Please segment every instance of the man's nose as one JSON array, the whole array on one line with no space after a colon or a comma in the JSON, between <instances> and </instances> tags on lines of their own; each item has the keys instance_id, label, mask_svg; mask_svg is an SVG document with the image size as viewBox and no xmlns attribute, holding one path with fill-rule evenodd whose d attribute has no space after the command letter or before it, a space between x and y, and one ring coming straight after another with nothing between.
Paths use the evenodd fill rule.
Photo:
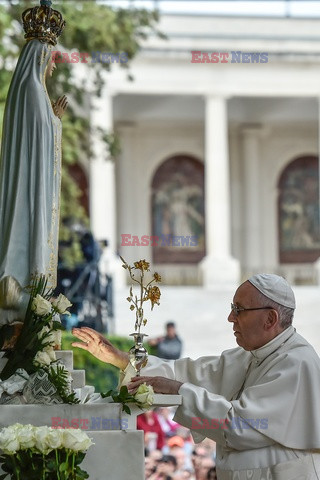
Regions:
<instances>
[{"instance_id":1,"label":"man's nose","mask_svg":"<svg viewBox=\"0 0 320 480\"><path fill-rule=\"evenodd\" d=\"M233 323L237 321L237 318L233 311L231 310L229 315L228 316L228 320L229 322L233 322Z\"/></svg>"}]
</instances>

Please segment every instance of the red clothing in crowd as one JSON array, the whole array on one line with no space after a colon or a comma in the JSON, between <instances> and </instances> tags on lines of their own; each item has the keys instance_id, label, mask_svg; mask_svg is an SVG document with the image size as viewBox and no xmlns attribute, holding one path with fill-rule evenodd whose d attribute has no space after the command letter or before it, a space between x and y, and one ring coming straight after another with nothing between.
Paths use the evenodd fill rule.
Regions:
<instances>
[{"instance_id":1,"label":"red clothing in crowd","mask_svg":"<svg viewBox=\"0 0 320 480\"><path fill-rule=\"evenodd\" d=\"M142 414L137 417L137 429L142 430L146 433L147 432L154 432L158 434L157 441L157 449L161 450L165 444L165 436L159 422L158 417L156 413L152 411Z\"/></svg>"}]
</instances>

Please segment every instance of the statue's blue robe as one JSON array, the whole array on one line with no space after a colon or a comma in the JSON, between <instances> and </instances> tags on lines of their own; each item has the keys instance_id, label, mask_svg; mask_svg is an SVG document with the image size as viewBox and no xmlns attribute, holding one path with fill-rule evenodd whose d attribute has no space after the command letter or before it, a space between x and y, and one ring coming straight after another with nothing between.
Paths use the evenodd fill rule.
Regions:
<instances>
[{"instance_id":1,"label":"statue's blue robe","mask_svg":"<svg viewBox=\"0 0 320 480\"><path fill-rule=\"evenodd\" d=\"M61 122L54 114L45 84L45 74L52 47L33 39L25 45L20 55L9 89L4 116L0 162L0 278L5 275L13 275L23 286L28 285L32 274L46 274L49 279L49 286L55 286L56 280L59 216L61 169Z\"/></svg>"}]
</instances>

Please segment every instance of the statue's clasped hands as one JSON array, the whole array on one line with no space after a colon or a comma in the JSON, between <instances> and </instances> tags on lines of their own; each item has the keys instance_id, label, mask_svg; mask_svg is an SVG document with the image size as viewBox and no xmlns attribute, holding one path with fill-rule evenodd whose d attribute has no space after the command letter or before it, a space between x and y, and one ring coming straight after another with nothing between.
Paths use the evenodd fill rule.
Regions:
<instances>
[{"instance_id":1,"label":"statue's clasped hands","mask_svg":"<svg viewBox=\"0 0 320 480\"><path fill-rule=\"evenodd\" d=\"M64 96L59 97L57 101L53 104L53 110L55 115L60 119L61 119L65 112L68 106L68 103L66 95L62 95Z\"/></svg>"}]
</instances>

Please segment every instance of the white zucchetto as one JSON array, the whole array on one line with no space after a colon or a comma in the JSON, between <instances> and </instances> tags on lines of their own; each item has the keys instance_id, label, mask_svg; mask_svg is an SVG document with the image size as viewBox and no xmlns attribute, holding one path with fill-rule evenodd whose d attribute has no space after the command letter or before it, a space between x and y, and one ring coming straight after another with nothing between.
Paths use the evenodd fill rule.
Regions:
<instances>
[{"instance_id":1,"label":"white zucchetto","mask_svg":"<svg viewBox=\"0 0 320 480\"><path fill-rule=\"evenodd\" d=\"M294 309L296 306L295 297L292 289L288 283L283 277L273 274L256 274L247 280L263 294L270 299L276 302L281 305Z\"/></svg>"}]
</instances>

